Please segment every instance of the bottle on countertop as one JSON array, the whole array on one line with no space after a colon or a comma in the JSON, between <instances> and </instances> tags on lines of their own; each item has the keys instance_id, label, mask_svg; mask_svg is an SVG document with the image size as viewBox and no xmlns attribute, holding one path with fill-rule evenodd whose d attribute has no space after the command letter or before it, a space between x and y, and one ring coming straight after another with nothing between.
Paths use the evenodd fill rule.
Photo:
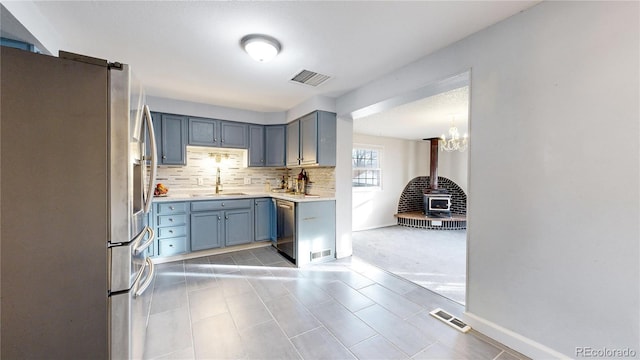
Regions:
<instances>
[{"instance_id":1,"label":"bottle on countertop","mask_svg":"<svg viewBox=\"0 0 640 360\"><path fill-rule=\"evenodd\" d=\"M285 189L286 187L286 182L284 174L282 177L281 184L281 189Z\"/></svg>"}]
</instances>

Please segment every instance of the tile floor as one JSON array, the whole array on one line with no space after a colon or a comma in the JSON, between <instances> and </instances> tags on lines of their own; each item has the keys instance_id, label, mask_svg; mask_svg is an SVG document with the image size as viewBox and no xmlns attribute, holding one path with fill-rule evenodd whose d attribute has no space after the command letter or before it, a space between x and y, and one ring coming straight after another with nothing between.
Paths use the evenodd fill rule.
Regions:
<instances>
[{"instance_id":1,"label":"tile floor","mask_svg":"<svg viewBox=\"0 0 640 360\"><path fill-rule=\"evenodd\" d=\"M158 271L152 294L145 355L147 359L498 359L517 359L526 357L474 331L464 335L428 315L430 310L440 307L456 315L462 314L462 306L417 285L388 273L354 257L295 269L270 246L261 248L157 265Z\"/></svg>"},{"instance_id":2,"label":"tile floor","mask_svg":"<svg viewBox=\"0 0 640 360\"><path fill-rule=\"evenodd\" d=\"M466 230L431 230L397 226L391 226L372 230L353 232L353 255L373 265L409 280L417 284L453 300L461 304L465 304L466 282Z\"/></svg>"}]
</instances>

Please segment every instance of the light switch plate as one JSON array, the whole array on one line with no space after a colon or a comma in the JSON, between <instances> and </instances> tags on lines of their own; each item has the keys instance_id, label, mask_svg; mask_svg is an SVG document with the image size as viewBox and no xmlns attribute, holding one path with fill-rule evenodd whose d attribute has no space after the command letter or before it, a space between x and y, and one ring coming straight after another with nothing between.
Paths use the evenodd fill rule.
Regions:
<instances>
[{"instance_id":1,"label":"light switch plate","mask_svg":"<svg viewBox=\"0 0 640 360\"><path fill-rule=\"evenodd\" d=\"M251 178L249 177L245 177L244 180L244 184L247 185L251 184Z\"/></svg>"}]
</instances>

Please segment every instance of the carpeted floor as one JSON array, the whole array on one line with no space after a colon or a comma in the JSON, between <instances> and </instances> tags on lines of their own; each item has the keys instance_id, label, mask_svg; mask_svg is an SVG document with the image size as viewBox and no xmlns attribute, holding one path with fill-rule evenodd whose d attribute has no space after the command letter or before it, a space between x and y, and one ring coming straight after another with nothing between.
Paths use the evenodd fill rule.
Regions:
<instances>
[{"instance_id":1,"label":"carpeted floor","mask_svg":"<svg viewBox=\"0 0 640 360\"><path fill-rule=\"evenodd\" d=\"M418 229L398 226L392 226L371 230L353 232L353 255L362 259L378 267L400 276L462 304L465 303L466 268L466 230L454 230L450 231Z\"/></svg>"}]
</instances>

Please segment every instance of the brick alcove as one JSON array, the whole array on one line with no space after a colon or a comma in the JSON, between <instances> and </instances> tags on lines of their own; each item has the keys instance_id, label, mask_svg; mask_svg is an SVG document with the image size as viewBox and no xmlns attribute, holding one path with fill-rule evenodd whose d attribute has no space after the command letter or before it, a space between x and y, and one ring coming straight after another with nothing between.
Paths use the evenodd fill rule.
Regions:
<instances>
[{"instance_id":1,"label":"brick alcove","mask_svg":"<svg viewBox=\"0 0 640 360\"><path fill-rule=\"evenodd\" d=\"M398 219L398 225L430 229L455 230L466 229L466 219L467 197L463 190L454 182L447 178L438 176L438 188L447 190L451 196L451 218L430 218L424 215L424 203L423 194L425 189L429 189L430 176L421 176L413 179L406 185L400 197L396 216Z\"/></svg>"}]
</instances>

